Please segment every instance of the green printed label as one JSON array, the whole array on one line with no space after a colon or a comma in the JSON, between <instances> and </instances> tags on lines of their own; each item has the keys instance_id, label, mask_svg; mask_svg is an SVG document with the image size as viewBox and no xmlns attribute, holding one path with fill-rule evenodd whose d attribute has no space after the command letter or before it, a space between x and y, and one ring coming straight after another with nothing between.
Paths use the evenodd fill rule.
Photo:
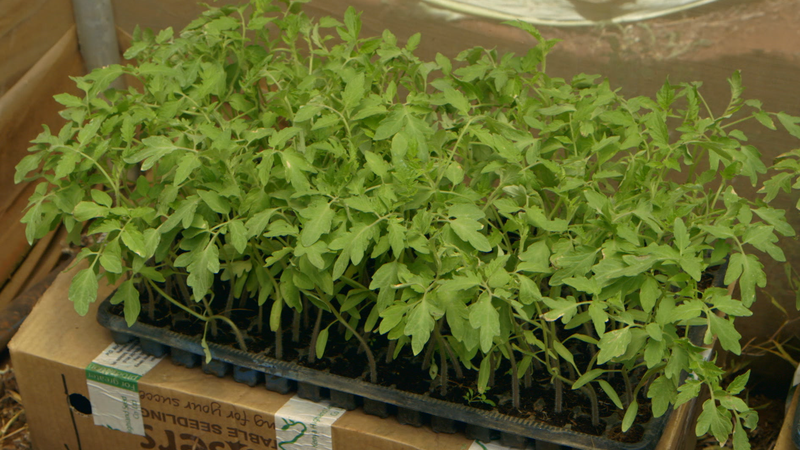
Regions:
<instances>
[{"instance_id":1,"label":"green printed label","mask_svg":"<svg viewBox=\"0 0 800 450\"><path fill-rule=\"evenodd\" d=\"M144 436L144 426L139 396L138 380L153 367L160 362L162 358L154 358L143 353L137 344L130 343L124 345L112 344L86 367L87 386L92 407L92 415L96 425L133 434Z\"/></svg>"}]
</instances>

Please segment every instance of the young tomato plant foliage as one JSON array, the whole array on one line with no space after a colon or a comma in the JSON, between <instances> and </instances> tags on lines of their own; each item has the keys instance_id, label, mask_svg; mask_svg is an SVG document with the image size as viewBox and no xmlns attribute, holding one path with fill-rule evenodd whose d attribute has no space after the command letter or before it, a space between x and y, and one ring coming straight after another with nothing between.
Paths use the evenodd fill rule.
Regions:
<instances>
[{"instance_id":1,"label":"young tomato plant foliage","mask_svg":"<svg viewBox=\"0 0 800 450\"><path fill-rule=\"evenodd\" d=\"M74 80L85 96L58 95L67 124L55 135L46 128L17 168L16 181L40 180L24 220L31 243L62 222L75 240L83 233L96 238L77 255L89 265L73 278L68 297L82 315L96 299L99 279L121 284L113 298L130 325L143 313L154 322L164 309L202 321L203 344L228 329L244 349L257 333L272 334L274 356L283 359L284 333L297 343L301 332L312 337L305 354L310 362L325 357L334 335L353 342L368 358L368 380L378 382L378 362L415 356L444 396L455 378L475 377L465 401L495 406L485 395L501 376L510 379L512 410L522 408L521 394L537 370L551 381L556 413L565 410L564 389L581 390L590 401L593 425L600 424L598 401L607 399L619 410L623 433L634 425L641 403L649 399L654 417L697 396L705 384L713 395L703 405L696 432L711 432L722 443L732 435L736 448L748 448L742 426L754 427L758 415L737 397L747 377L722 387L722 371L703 354L715 337L725 351L741 352L735 319L746 316L766 278L759 254L784 261L777 237L794 235L781 210L769 205L780 189L790 189L798 168L797 154L785 156L770 179L760 152L735 125L753 119L774 130L776 121L800 138L800 118L765 112L758 101L743 100L739 73L730 77L731 99L724 112L709 109L697 83L664 84L654 97L623 98L606 80L583 73L568 81L545 74L546 55L555 44L528 25L514 22L540 42L522 57L477 47L450 59L440 54L431 62L415 57L419 33L402 43L388 30L380 37L360 37L360 15L351 7L342 19L309 20L295 0L280 8L267 0L254 0L248 5L208 9L180 33L139 31L124 57L138 64L108 66ZM732 186L743 179L766 193L755 200L739 196ZM236 313L249 304L258 313L251 325L236 322ZM110 82L122 76L138 81L126 90L109 90ZM724 282L713 286L708 280L725 264ZM690 340L689 328L705 330L702 339ZM737 298L721 285L739 287Z\"/></svg>"}]
</instances>

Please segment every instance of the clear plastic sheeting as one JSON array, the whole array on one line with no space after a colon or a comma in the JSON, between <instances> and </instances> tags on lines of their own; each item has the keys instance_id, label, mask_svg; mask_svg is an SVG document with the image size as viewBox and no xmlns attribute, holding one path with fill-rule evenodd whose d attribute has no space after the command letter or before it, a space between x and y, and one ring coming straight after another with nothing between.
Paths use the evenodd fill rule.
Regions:
<instances>
[{"instance_id":1,"label":"clear plastic sheeting","mask_svg":"<svg viewBox=\"0 0 800 450\"><path fill-rule=\"evenodd\" d=\"M621 23L653 18L692 8L715 1L716 0L423 0L433 8L449 11L451 20L470 15L505 20L521 20L535 24L558 26L572 26L589 25L601 22Z\"/></svg>"}]
</instances>

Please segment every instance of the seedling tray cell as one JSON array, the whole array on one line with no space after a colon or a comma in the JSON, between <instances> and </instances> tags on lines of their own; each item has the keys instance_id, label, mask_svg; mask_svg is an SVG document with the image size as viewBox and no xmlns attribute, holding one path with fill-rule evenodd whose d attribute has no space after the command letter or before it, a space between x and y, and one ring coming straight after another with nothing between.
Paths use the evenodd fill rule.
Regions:
<instances>
[{"instance_id":1,"label":"seedling tray cell","mask_svg":"<svg viewBox=\"0 0 800 450\"><path fill-rule=\"evenodd\" d=\"M213 360L203 366L206 372L222 376L228 363L232 366L234 379L250 386L263 385L276 392L287 393L295 388L295 381L308 396L330 399L335 405L351 410L362 404L365 412L382 417L396 414L401 422L420 427L430 415L430 424L435 431L449 433L468 431L471 438L499 437L503 445L521 448L533 442L540 446L551 443L567 449L598 450L650 450L655 447L665 424L666 415L643 424L644 432L641 442L631 444L560 428L533 420L509 416L495 411L487 411L367 382L313 369L291 362L283 361L257 354L248 353L235 348L208 343ZM105 300L98 310L98 319L100 324L112 331L115 341L126 342L138 337L145 352L156 355L165 355L169 350L180 362L190 354L194 357L204 355L200 337L190 337L165 329L137 322L129 328L124 319L112 312L110 300Z\"/></svg>"}]
</instances>

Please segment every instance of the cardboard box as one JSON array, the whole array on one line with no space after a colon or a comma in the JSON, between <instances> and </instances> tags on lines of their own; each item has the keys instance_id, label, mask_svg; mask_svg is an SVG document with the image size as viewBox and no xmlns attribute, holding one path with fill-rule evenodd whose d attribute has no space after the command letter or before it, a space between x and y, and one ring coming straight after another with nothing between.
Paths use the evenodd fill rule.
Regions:
<instances>
[{"instance_id":1,"label":"cardboard box","mask_svg":"<svg viewBox=\"0 0 800 450\"><path fill-rule=\"evenodd\" d=\"M275 415L293 396L266 391L263 386L251 387L237 383L229 376L219 379L200 370L174 366L167 357L138 380L138 386L145 437L96 426L92 415L86 413L90 407L86 367L112 343L110 333L96 323L94 309L85 317L79 317L66 297L71 274L60 275L34 309L10 345L11 355L34 444L36 449L103 450L152 449L173 450L246 450L277 449ZM393 418L384 420L356 410L344 413L333 423L332 436L334 449L429 450L469 449L473 442L460 435L435 434L429 427L416 428L400 424ZM102 287L99 298L107 297L112 288ZM292 445L284 445L286 450L293 449Z\"/></svg>"},{"instance_id":2,"label":"cardboard box","mask_svg":"<svg viewBox=\"0 0 800 450\"><path fill-rule=\"evenodd\" d=\"M290 425L286 421L274 419L277 411L283 414L293 395L282 395L268 391L263 386L251 387L234 382L230 375L222 379L203 373L201 369L189 369L171 364L166 357L138 380L138 396L125 406L134 410L139 399L145 436L141 436L94 425L103 399L87 389L87 376L94 381L98 374L87 372L87 367L112 344L110 333L96 323L94 309L85 317L78 317L65 295L73 273L66 273L59 276L37 305L10 345L11 355L34 444L37 449L100 450L157 449L164 450L259 450L280 448L275 429ZM392 417L385 419L367 415L360 410L344 412L333 422L330 434L336 450L465 450L482 448L462 435L436 434L428 427L416 428L400 424ZM687 411L679 409L680 414L673 414L658 448L673 450L682 447L685 427ZM112 289L102 286L99 299L106 297ZM283 444L282 449L313 448ZM326 448L320 440L315 448ZM313 405L321 411L324 406Z\"/></svg>"}]
</instances>

